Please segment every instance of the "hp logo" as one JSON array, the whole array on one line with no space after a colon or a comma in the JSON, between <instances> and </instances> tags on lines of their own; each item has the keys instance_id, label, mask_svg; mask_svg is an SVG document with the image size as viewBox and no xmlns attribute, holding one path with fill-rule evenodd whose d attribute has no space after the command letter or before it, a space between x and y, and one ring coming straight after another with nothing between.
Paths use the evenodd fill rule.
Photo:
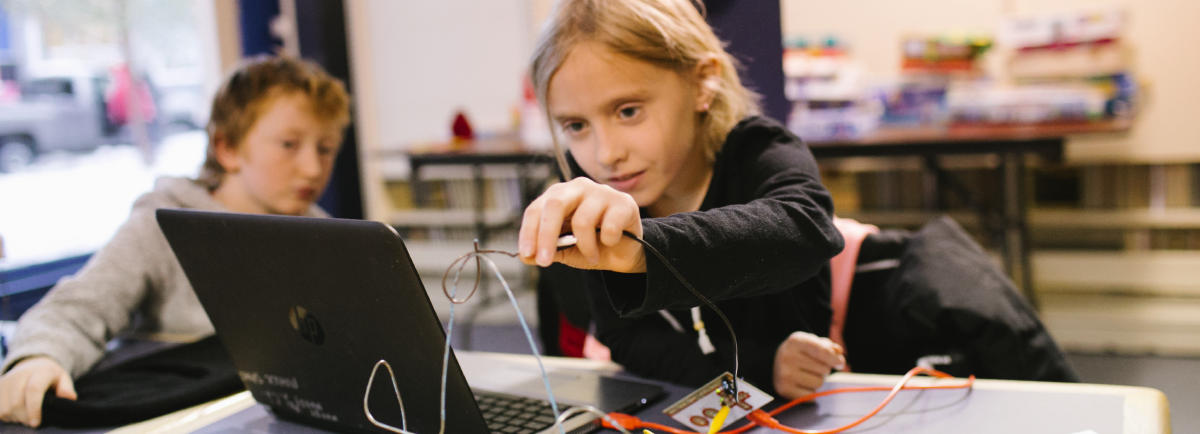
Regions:
<instances>
[{"instance_id":1,"label":"hp logo","mask_svg":"<svg viewBox=\"0 0 1200 434\"><path fill-rule=\"evenodd\" d=\"M315 317L310 314L303 307L297 306L289 309L288 316L293 328L298 331L305 340L317 345L321 345L324 341L325 337L323 329Z\"/></svg>"}]
</instances>

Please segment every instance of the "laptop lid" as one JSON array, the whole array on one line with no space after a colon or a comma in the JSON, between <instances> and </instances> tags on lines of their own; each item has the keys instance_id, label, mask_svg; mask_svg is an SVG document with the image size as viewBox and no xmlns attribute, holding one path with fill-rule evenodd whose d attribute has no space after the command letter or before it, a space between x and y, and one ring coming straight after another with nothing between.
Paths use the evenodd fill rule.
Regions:
<instances>
[{"instance_id":1,"label":"laptop lid","mask_svg":"<svg viewBox=\"0 0 1200 434\"><path fill-rule=\"evenodd\" d=\"M245 384L257 401L271 407L278 416L340 431L387 432L372 425L363 413L363 397L369 374L377 361L386 359L395 371L409 431L431 433L439 431L439 395L445 334L402 242L392 227L375 222L160 209L156 218ZM485 433L489 432L454 355L451 350L446 388L446 433ZM377 372L370 400L371 411L379 421L401 428L401 411L387 371Z\"/></svg>"},{"instance_id":2,"label":"laptop lid","mask_svg":"<svg viewBox=\"0 0 1200 434\"><path fill-rule=\"evenodd\" d=\"M388 432L371 424L363 413L363 397L369 374L378 360L387 360L394 370L405 411L402 415L387 369L376 372L369 403L373 415L382 422L418 432L438 432L444 332L402 240L391 227L377 222L162 209L157 211L158 222L247 387L258 402L271 407L277 416L339 431ZM661 386L582 371L558 370L549 377L560 405L591 405L605 412L630 412L664 396ZM546 399L540 372L528 364L499 362L481 357L469 357L472 384L480 389L533 398ZM489 432L455 354L451 350L446 388L446 432L462 433ZM584 427L596 417L582 416L569 420L568 429Z\"/></svg>"}]
</instances>

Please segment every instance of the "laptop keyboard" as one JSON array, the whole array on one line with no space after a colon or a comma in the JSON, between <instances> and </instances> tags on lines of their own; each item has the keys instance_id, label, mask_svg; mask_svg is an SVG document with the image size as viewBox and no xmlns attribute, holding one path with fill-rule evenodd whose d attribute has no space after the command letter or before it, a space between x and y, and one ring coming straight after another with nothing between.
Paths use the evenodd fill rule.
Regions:
<instances>
[{"instance_id":1,"label":"laptop keyboard","mask_svg":"<svg viewBox=\"0 0 1200 434\"><path fill-rule=\"evenodd\" d=\"M475 394L477 403L491 432L505 434L534 434L553 426L555 419L549 401L545 400L520 397L476 390ZM558 407L560 412L565 411L571 407L560 403Z\"/></svg>"}]
</instances>

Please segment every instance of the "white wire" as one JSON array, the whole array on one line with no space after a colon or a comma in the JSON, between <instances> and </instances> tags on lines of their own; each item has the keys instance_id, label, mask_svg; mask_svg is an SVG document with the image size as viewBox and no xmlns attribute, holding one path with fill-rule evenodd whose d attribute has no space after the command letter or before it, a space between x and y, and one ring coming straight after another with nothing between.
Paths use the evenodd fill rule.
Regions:
<instances>
[{"instance_id":1,"label":"white wire","mask_svg":"<svg viewBox=\"0 0 1200 434\"><path fill-rule=\"evenodd\" d=\"M377 362L372 370L367 386L363 401L364 411L370 422L377 426L399 434L416 434L407 431L407 424L404 405L399 391L394 372L389 363L385 360L381 360ZM380 366L386 367L389 372L392 383L401 411L402 428L396 428L390 425L380 422L374 418L373 414L370 412L368 403L371 389L373 384L373 380L377 371Z\"/></svg>"},{"instance_id":2,"label":"white wire","mask_svg":"<svg viewBox=\"0 0 1200 434\"><path fill-rule=\"evenodd\" d=\"M495 263L488 257L476 252L473 256L486 262L501 284L510 300L519 320L528 342L531 350L537 362L553 413L556 419L555 425L558 427L560 434L565 434L565 429L559 419L561 415L558 409L558 405L552 391L548 374L545 368L539 351L527 322L511 289L507 282L503 277ZM446 372L443 368L443 385L446 380ZM451 303L451 312L453 312L453 303ZM448 332L448 341L450 336Z\"/></svg>"},{"instance_id":3,"label":"white wire","mask_svg":"<svg viewBox=\"0 0 1200 434\"><path fill-rule=\"evenodd\" d=\"M715 352L715 348L707 334L705 325L701 317L701 310L699 306L691 308L691 314L694 328L698 333L698 342L703 354L707 355Z\"/></svg>"},{"instance_id":4,"label":"white wire","mask_svg":"<svg viewBox=\"0 0 1200 434\"><path fill-rule=\"evenodd\" d=\"M625 434L633 434L622 425L615 421L612 417L595 407L588 405L579 406L573 407L563 412L556 420L556 425L561 426L568 419L576 414L585 413L592 413L597 415L608 422L619 431Z\"/></svg>"},{"instance_id":5,"label":"white wire","mask_svg":"<svg viewBox=\"0 0 1200 434\"><path fill-rule=\"evenodd\" d=\"M684 329L679 321L670 313L666 310L659 310L658 312L671 326L676 332L681 333L685 333L685 329Z\"/></svg>"},{"instance_id":6,"label":"white wire","mask_svg":"<svg viewBox=\"0 0 1200 434\"><path fill-rule=\"evenodd\" d=\"M448 375L448 362L453 332L455 305L465 303L474 293L461 300L456 299L458 283L463 269L469 260L473 259L484 262L500 282L513 306L539 368L555 420L554 426L558 428L560 434L566 434L562 423L575 414L586 412L596 413L619 429L623 434L632 434L606 414L594 407L588 406L573 407L566 412L560 413L551 387L549 378L531 331L514 294L493 260L478 250L462 256L451 264L451 269L458 265L452 286L447 295L451 302L450 306L442 370L440 398L440 425L439 434L445 434L446 418L446 386ZM364 412L371 423L378 427L400 434L416 434L406 430L407 426L404 407L394 373L386 360L380 360L372 370L364 400ZM377 421L374 417L367 404L373 379L380 365L385 366L389 371L401 410L403 428L399 428ZM476 274L482 279L482 273Z\"/></svg>"}]
</instances>

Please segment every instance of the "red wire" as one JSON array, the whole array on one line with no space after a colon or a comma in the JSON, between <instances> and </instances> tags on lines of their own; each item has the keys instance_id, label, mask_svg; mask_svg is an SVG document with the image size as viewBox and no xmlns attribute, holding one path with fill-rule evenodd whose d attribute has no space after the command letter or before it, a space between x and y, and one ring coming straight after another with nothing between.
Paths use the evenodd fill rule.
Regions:
<instances>
[{"instance_id":1,"label":"red wire","mask_svg":"<svg viewBox=\"0 0 1200 434\"><path fill-rule=\"evenodd\" d=\"M955 377L942 372L926 368L916 367L911 370L894 386L872 386L839 388L810 394L796 399L769 412L756 410L747 416L749 423L731 430L722 432L721 434L740 434L756 426L760 426L797 434L836 434L852 428L868 420L877 414L902 390L965 389L972 388L975 378L972 374L964 384L916 386L907 386L908 381L920 374L926 374L938 378L951 379ZM802 430L784 426L772 417L796 405L823 397L843 393L870 392L873 391L891 391L878 406L868 414L853 422L844 426L830 430ZM689 431L651 422L643 421L633 416L617 413L611 413L608 415L627 430L640 428L658 430L674 434L693 434ZM607 421L602 424L607 428L616 428Z\"/></svg>"}]
</instances>

